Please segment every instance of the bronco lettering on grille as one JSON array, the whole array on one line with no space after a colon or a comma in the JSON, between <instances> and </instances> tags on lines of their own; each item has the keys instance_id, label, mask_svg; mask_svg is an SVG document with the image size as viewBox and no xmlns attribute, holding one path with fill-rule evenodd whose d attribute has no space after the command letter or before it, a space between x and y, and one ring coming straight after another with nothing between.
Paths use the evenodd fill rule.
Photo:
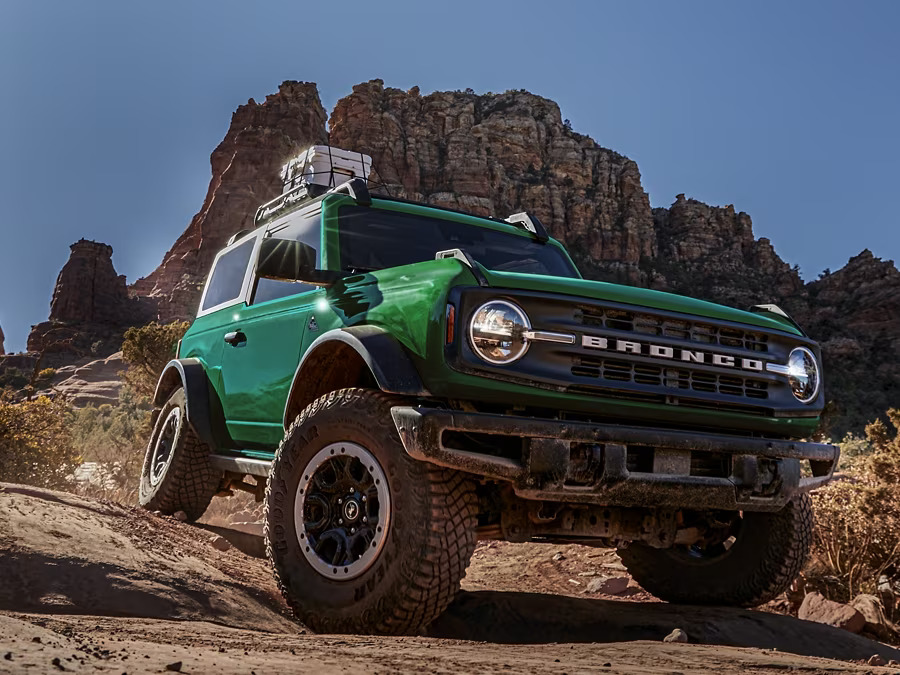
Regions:
<instances>
[{"instance_id":1,"label":"bronco lettering on grille","mask_svg":"<svg viewBox=\"0 0 900 675\"><path fill-rule=\"evenodd\" d=\"M605 350L629 354L645 355L650 357L692 363L708 364L716 366L759 372L764 370L763 362L757 359L739 358L730 355L707 352L700 350L692 350L626 340L616 339L587 335L582 335L582 346L590 349Z\"/></svg>"}]
</instances>

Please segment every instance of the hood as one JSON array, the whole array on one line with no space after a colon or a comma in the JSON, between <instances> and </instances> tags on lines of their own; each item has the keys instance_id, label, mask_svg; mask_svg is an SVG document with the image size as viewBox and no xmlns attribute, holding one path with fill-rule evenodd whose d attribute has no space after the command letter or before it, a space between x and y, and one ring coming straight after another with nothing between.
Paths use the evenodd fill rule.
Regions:
<instances>
[{"instance_id":1,"label":"hood","mask_svg":"<svg viewBox=\"0 0 900 675\"><path fill-rule=\"evenodd\" d=\"M603 301L608 301L680 313L694 317L698 316L735 322L798 335L803 334L789 319L770 314L761 314L740 310L722 305L665 292L610 283L571 278L486 270L482 267L491 287L554 293Z\"/></svg>"}]
</instances>

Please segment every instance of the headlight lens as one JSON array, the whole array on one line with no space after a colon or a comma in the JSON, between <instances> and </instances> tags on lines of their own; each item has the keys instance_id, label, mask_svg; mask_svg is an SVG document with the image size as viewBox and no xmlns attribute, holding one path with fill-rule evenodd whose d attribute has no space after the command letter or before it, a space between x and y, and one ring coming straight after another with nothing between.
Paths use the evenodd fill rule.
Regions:
<instances>
[{"instance_id":1,"label":"headlight lens","mask_svg":"<svg viewBox=\"0 0 900 675\"><path fill-rule=\"evenodd\" d=\"M506 364L511 363L522 357L528 349L529 343L524 334L531 327L525 312L510 302L495 300L484 304L474 313L469 329L470 343L474 352L482 359L493 364Z\"/></svg>"},{"instance_id":2,"label":"headlight lens","mask_svg":"<svg viewBox=\"0 0 900 675\"><path fill-rule=\"evenodd\" d=\"M793 396L803 403L809 403L814 400L818 393L820 384L820 378L818 365L814 356L810 350L804 347L797 347L790 353L788 361L788 377Z\"/></svg>"}]
</instances>

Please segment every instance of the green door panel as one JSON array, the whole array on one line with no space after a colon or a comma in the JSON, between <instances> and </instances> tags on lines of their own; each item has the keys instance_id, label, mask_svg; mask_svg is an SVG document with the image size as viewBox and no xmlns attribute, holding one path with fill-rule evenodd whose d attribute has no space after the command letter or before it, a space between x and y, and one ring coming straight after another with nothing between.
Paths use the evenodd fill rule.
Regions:
<instances>
[{"instance_id":1,"label":"green door panel","mask_svg":"<svg viewBox=\"0 0 900 675\"><path fill-rule=\"evenodd\" d=\"M223 407L229 432L237 442L250 447L277 445L283 435L283 411L289 388L299 361L312 303L317 292L313 291L250 306L242 305L233 310L234 321L223 330L220 338L223 342L221 387ZM244 339L233 345L224 343L225 332L243 333Z\"/></svg>"}]
</instances>

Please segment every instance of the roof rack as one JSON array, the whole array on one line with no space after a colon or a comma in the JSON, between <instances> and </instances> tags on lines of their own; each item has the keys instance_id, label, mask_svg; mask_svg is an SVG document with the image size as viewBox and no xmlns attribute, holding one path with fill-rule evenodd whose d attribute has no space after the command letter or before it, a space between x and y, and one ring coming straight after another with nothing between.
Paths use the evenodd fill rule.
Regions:
<instances>
[{"instance_id":1,"label":"roof rack","mask_svg":"<svg viewBox=\"0 0 900 675\"><path fill-rule=\"evenodd\" d=\"M328 192L328 188L314 183L299 185L260 206L255 213L253 224L257 227L274 215L281 213L290 208L321 196Z\"/></svg>"}]
</instances>

